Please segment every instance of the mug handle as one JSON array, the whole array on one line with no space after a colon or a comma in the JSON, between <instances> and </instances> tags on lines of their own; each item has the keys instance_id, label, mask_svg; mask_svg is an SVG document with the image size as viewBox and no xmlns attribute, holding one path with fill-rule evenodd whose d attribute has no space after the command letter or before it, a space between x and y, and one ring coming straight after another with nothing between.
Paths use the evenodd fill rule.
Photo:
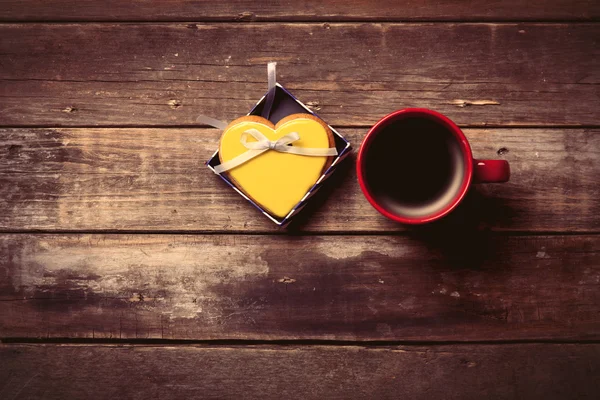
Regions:
<instances>
[{"instance_id":1,"label":"mug handle","mask_svg":"<svg viewBox=\"0 0 600 400\"><path fill-rule=\"evenodd\" d=\"M480 160L474 159L473 179L474 183L498 183L507 182L510 177L510 170L509 163L504 160Z\"/></svg>"}]
</instances>

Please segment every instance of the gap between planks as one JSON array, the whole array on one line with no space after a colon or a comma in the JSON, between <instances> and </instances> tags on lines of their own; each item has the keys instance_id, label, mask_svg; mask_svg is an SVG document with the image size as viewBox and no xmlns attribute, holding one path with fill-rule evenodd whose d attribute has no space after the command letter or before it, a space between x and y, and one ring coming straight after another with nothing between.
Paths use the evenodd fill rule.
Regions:
<instances>
[{"instance_id":1,"label":"gap between planks","mask_svg":"<svg viewBox=\"0 0 600 400\"><path fill-rule=\"evenodd\" d=\"M61 20L38 20L30 19L0 20L0 25L22 24L41 25L89 25L93 24L104 25L112 24L135 25L166 24L171 24L234 25L244 25L259 24L264 25L277 24L304 25L308 24L315 25L330 24L334 25L367 23L374 24L378 23L412 25L447 24L484 24L511 25L524 23L531 24L566 24L575 25L588 24L592 25L600 22L599 18L579 19L489 19L425 19L419 20L384 18L351 18L347 19L326 17L327 19L308 18L298 19L288 19L284 18L264 20L257 19L251 20L235 20L224 18L186 20L172 19L134 20L89 20L83 19Z\"/></svg>"},{"instance_id":2,"label":"gap between planks","mask_svg":"<svg viewBox=\"0 0 600 400\"><path fill-rule=\"evenodd\" d=\"M213 129L218 130L211 126L191 124L190 125L180 124L175 124L171 125L167 124L156 125L148 124L134 124L130 125L126 124L100 125L68 125L52 124L30 125L20 125L0 124L0 129L163 129L167 130L172 129ZM489 124L456 124L463 129L522 129L526 130L545 129L575 130L596 129L600 129L600 124L588 124L554 125L532 124L527 125L511 124ZM364 124L348 124L344 125L332 125L333 128L342 130L347 129L369 129L374 125ZM360 143L353 145L353 147L359 147ZM381 115L382 118L386 115Z\"/></svg>"},{"instance_id":3,"label":"gap between planks","mask_svg":"<svg viewBox=\"0 0 600 400\"><path fill-rule=\"evenodd\" d=\"M486 340L419 340L317 340L300 339L296 340L251 340L225 339L203 340L167 339L124 339L60 338L44 338L9 337L0 339L0 345L6 345L37 344L42 345L46 344L87 345L123 345L146 346L160 345L177 346L212 346L227 347L248 346L259 347L263 346L268 347L294 347L298 346L309 347L331 346L342 347L362 347L366 348L373 347L418 346L479 345L503 345L526 344L554 344L558 345L565 344L591 345L600 344L600 340L594 339L550 339L546 338L532 339Z\"/></svg>"},{"instance_id":4,"label":"gap between planks","mask_svg":"<svg viewBox=\"0 0 600 400\"><path fill-rule=\"evenodd\" d=\"M408 229L400 231L391 231L387 230L375 231L306 231L302 230L294 231L286 231L284 228L279 231L250 231L236 230L232 231L224 230L215 231L209 230L109 230L96 229L72 230L59 229L55 230L47 229L42 230L36 229L30 229L12 230L8 229L0 230L0 235L8 234L15 235L59 235L63 234L68 235L76 234L85 235L94 235L98 234L105 235L158 235L181 236L215 236L219 235L242 236L287 236L291 237L310 236L405 236L410 237L417 232ZM592 236L599 235L600 231L533 231L512 230L496 231L484 229L479 231L491 236L504 237L521 237L564 236L574 237L581 236Z\"/></svg>"}]
</instances>

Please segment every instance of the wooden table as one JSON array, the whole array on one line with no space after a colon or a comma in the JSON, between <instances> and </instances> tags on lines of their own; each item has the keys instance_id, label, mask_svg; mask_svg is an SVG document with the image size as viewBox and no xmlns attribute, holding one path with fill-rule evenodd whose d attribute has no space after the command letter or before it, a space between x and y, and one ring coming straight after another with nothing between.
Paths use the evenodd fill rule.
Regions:
<instances>
[{"instance_id":1,"label":"wooden table","mask_svg":"<svg viewBox=\"0 0 600 400\"><path fill-rule=\"evenodd\" d=\"M3 0L0 7L0 399L302 398L477 399L597 399L600 392L600 112L599 2L593 0L493 1L296 0L286 1ZM426 229L408 229L383 218L364 200L356 180L353 154L296 224L282 232L203 166L217 146L220 131L196 124L199 113L228 121L247 112L266 90L266 62L278 61L278 80L349 139L356 150L370 125L394 109L416 106L439 110L463 127L477 157L507 159L514 171L509 184L477 186L460 209L443 221Z\"/></svg>"}]
</instances>

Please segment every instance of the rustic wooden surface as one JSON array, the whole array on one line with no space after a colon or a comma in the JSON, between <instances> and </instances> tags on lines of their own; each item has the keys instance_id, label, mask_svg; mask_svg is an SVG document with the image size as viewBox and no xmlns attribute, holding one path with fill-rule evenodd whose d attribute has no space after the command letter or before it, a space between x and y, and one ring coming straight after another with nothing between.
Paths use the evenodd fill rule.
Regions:
<instances>
[{"instance_id":1,"label":"rustic wooden surface","mask_svg":"<svg viewBox=\"0 0 600 400\"><path fill-rule=\"evenodd\" d=\"M0 398L297 398L584 399L599 398L600 334L600 98L599 3L591 0L504 1L267 1L71 1L0 1L0 343ZM196 124L198 113L229 120L247 112L265 91L267 61L278 61L278 80L349 139L356 150L300 218L286 232L276 228L202 165L216 148L219 132ZM513 174L508 184L476 186L456 213L425 229L408 229L385 220L370 207L359 190L354 171L355 152L370 125L390 111L409 106L430 107L447 115L464 128L476 157L507 159Z\"/></svg>"},{"instance_id":2,"label":"rustic wooden surface","mask_svg":"<svg viewBox=\"0 0 600 400\"><path fill-rule=\"evenodd\" d=\"M70 345L52 346L0 345L0 354L4 367L0 370L1 394L5 398L36 398L53 399L86 398L116 399L209 398L213 399L232 398L248 399L265 398L322 399L325 393L328 399L366 398L371 399L509 399L519 398L568 399L596 399L591 395L600 389L599 380L591 378L600 371L600 346L596 344L581 345L563 344L388 346L380 348L320 346L116 346Z\"/></svg>"},{"instance_id":3,"label":"rustic wooden surface","mask_svg":"<svg viewBox=\"0 0 600 400\"><path fill-rule=\"evenodd\" d=\"M0 325L5 336L37 338L180 339L239 339L288 340L294 339L443 341L549 339L600 339L600 290L600 236L516 236L475 234L461 238L439 232L396 236L372 236L190 235L2 235L0 239L6 278L0 287Z\"/></svg>"},{"instance_id":4,"label":"rustic wooden surface","mask_svg":"<svg viewBox=\"0 0 600 400\"><path fill-rule=\"evenodd\" d=\"M220 132L214 129L84 128L16 128L0 130L0 192L3 201L0 205L0 227L6 231L55 230L149 231L166 230L208 232L280 232L273 223L257 214L254 208L201 165L217 149ZM512 181L504 185L479 185L474 188L465 206L446 221L447 225L461 227L465 225L499 231L548 232L598 232L600 228L600 131L596 129L469 129L465 130L477 158L504 158L512 164ZM351 162L347 163L310 208L290 227L290 231L336 232L396 232L406 228L382 218L370 205L360 191L353 166L355 151ZM367 129L339 129L357 147Z\"/></svg>"},{"instance_id":5,"label":"rustic wooden surface","mask_svg":"<svg viewBox=\"0 0 600 400\"><path fill-rule=\"evenodd\" d=\"M394 24L352 23L174 24L36 24L33 28L25 23L0 25L3 86L0 99L0 122L10 126L171 125L194 125L197 115L202 113L228 121L245 114L266 91L266 63L271 60L278 61L278 80L333 126L370 126L384 115L400 107L419 106L437 109L462 126L586 126L599 124L600 51L594 39L600 35L600 28L595 24L555 24L521 23L498 24L446 23Z\"/></svg>"}]
</instances>

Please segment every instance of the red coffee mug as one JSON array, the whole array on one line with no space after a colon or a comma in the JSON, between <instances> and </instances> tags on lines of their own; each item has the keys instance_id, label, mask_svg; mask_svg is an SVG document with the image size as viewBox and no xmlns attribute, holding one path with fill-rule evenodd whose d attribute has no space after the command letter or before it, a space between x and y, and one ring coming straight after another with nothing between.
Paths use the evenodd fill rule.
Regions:
<instances>
[{"instance_id":1,"label":"red coffee mug","mask_svg":"<svg viewBox=\"0 0 600 400\"><path fill-rule=\"evenodd\" d=\"M366 198L381 214L397 222L408 224L421 224L437 220L448 214L462 201L472 182L477 183L505 182L509 180L510 171L508 162L503 160L477 160L473 158L470 146L465 136L458 126L445 116L432 110L417 108L409 108L394 112L384 117L371 128L362 143L358 153L357 168L358 181Z\"/></svg>"}]
</instances>

